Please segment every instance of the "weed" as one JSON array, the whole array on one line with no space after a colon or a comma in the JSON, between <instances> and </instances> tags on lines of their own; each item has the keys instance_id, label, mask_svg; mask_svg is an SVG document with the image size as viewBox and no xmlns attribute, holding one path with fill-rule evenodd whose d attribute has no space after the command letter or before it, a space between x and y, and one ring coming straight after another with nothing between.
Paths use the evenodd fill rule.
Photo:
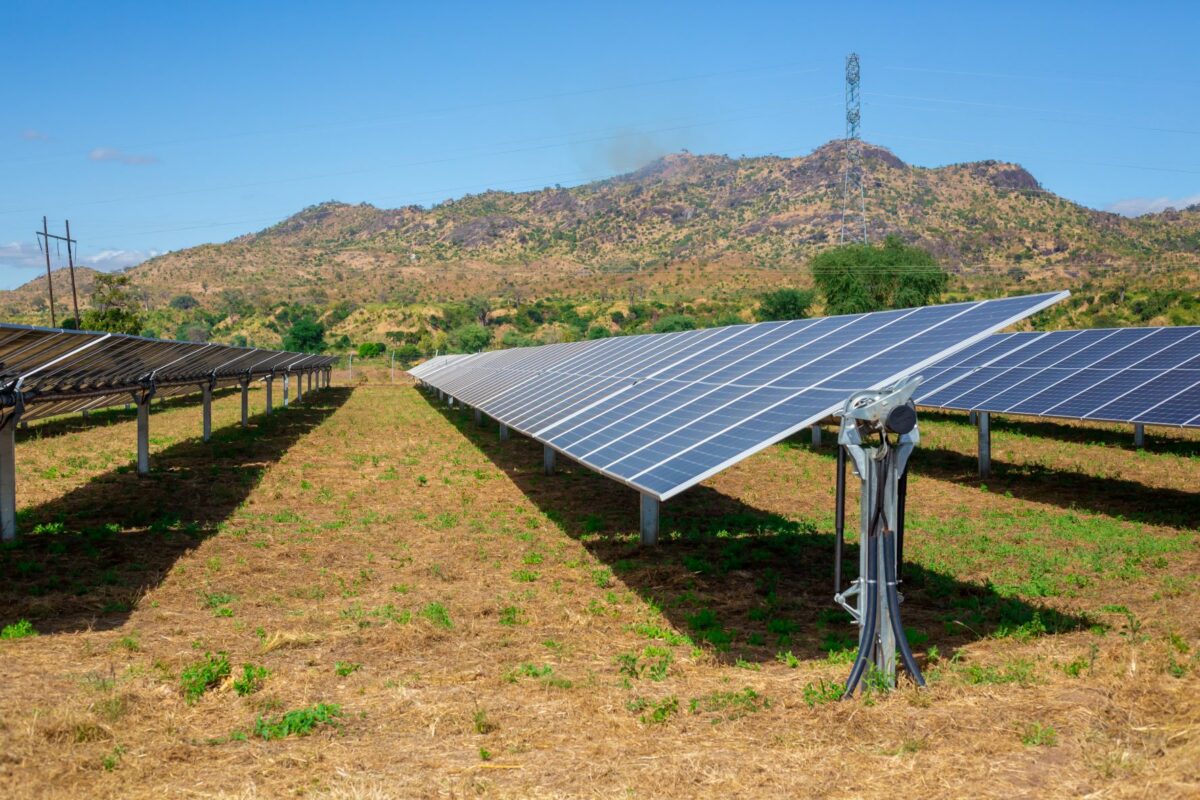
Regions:
<instances>
[{"instance_id":1,"label":"weed","mask_svg":"<svg viewBox=\"0 0 1200 800\"><path fill-rule=\"evenodd\" d=\"M634 713L640 714L640 719L644 725L663 724L679 711L679 699L672 695L657 701L653 701L643 698L634 698L626 703L627 709Z\"/></svg>"},{"instance_id":2,"label":"weed","mask_svg":"<svg viewBox=\"0 0 1200 800\"><path fill-rule=\"evenodd\" d=\"M140 651L140 643L135 635L127 635L119 639L114 643L113 647L123 649L129 652L136 652Z\"/></svg>"},{"instance_id":3,"label":"weed","mask_svg":"<svg viewBox=\"0 0 1200 800\"><path fill-rule=\"evenodd\" d=\"M798 668L800 661L791 651L783 652L782 651L776 654L776 661L792 669Z\"/></svg>"},{"instance_id":4,"label":"weed","mask_svg":"<svg viewBox=\"0 0 1200 800\"><path fill-rule=\"evenodd\" d=\"M689 704L689 710L691 714L706 713L717 713L724 719L730 720L763 710L770 706L769 700L761 696L749 686L740 691L716 691L704 696L692 699Z\"/></svg>"},{"instance_id":5,"label":"weed","mask_svg":"<svg viewBox=\"0 0 1200 800\"><path fill-rule=\"evenodd\" d=\"M180 675L180 680L185 700L189 705L193 704L209 689L231 674L231 666L225 653L209 654L203 661L195 662L184 668Z\"/></svg>"},{"instance_id":6,"label":"weed","mask_svg":"<svg viewBox=\"0 0 1200 800\"><path fill-rule=\"evenodd\" d=\"M306 708L290 711L275 719L269 721L260 716L255 723L254 734L266 740L281 739L291 735L307 736L323 725L339 726L337 719L344 715L339 705L323 703Z\"/></svg>"},{"instance_id":7,"label":"weed","mask_svg":"<svg viewBox=\"0 0 1200 800\"><path fill-rule=\"evenodd\" d=\"M493 732L498 729L498 726L489 720L486 710L482 709L478 709L474 712L473 719L473 729L477 734L484 735Z\"/></svg>"},{"instance_id":8,"label":"weed","mask_svg":"<svg viewBox=\"0 0 1200 800\"><path fill-rule=\"evenodd\" d=\"M647 638L661 640L672 646L677 646L681 645L694 646L692 639L665 627L651 623L637 623L630 627L632 631Z\"/></svg>"},{"instance_id":9,"label":"weed","mask_svg":"<svg viewBox=\"0 0 1200 800\"><path fill-rule=\"evenodd\" d=\"M529 551L524 555L522 560L525 565L538 565L544 562L544 558L543 554L537 551Z\"/></svg>"},{"instance_id":10,"label":"weed","mask_svg":"<svg viewBox=\"0 0 1200 800\"><path fill-rule=\"evenodd\" d=\"M1027 725L1021 735L1021 739L1022 743L1028 746L1055 746L1057 742L1057 731L1051 726L1038 723L1032 723Z\"/></svg>"},{"instance_id":11,"label":"weed","mask_svg":"<svg viewBox=\"0 0 1200 800\"><path fill-rule=\"evenodd\" d=\"M243 667L242 676L233 682L233 687L238 696L247 696L260 690L269 672L265 667L261 667L246 663Z\"/></svg>"},{"instance_id":12,"label":"weed","mask_svg":"<svg viewBox=\"0 0 1200 800\"><path fill-rule=\"evenodd\" d=\"M1035 681L1034 663L1021 659L1017 659L999 667L988 665L971 664L966 666L963 671L963 675L967 683L974 685L1001 684L1016 683L1022 685L1027 685Z\"/></svg>"},{"instance_id":13,"label":"weed","mask_svg":"<svg viewBox=\"0 0 1200 800\"><path fill-rule=\"evenodd\" d=\"M427 620L434 625L448 630L453 628L453 623L446 608L442 603L436 602L431 602L426 605L418 612L421 617Z\"/></svg>"},{"instance_id":14,"label":"weed","mask_svg":"<svg viewBox=\"0 0 1200 800\"><path fill-rule=\"evenodd\" d=\"M522 623L522 611L516 606L507 606L500 610L499 623L506 626L515 626Z\"/></svg>"},{"instance_id":15,"label":"weed","mask_svg":"<svg viewBox=\"0 0 1200 800\"><path fill-rule=\"evenodd\" d=\"M104 770L110 772L116 769L119 765L124 749L121 745L117 745L107 754L102 758L101 763Z\"/></svg>"},{"instance_id":16,"label":"weed","mask_svg":"<svg viewBox=\"0 0 1200 800\"><path fill-rule=\"evenodd\" d=\"M844 687L838 684L820 680L817 684L809 683L803 688L803 698L806 704L812 707L840 700L844 693Z\"/></svg>"},{"instance_id":17,"label":"weed","mask_svg":"<svg viewBox=\"0 0 1200 800\"><path fill-rule=\"evenodd\" d=\"M538 572L530 570L517 570L512 573L513 579L519 582L534 582L538 580L540 576Z\"/></svg>"},{"instance_id":18,"label":"weed","mask_svg":"<svg viewBox=\"0 0 1200 800\"><path fill-rule=\"evenodd\" d=\"M7 640L32 637L37 636L37 632L29 621L25 619L22 619L17 622L3 627L0 631L0 640Z\"/></svg>"},{"instance_id":19,"label":"weed","mask_svg":"<svg viewBox=\"0 0 1200 800\"><path fill-rule=\"evenodd\" d=\"M346 677L361 669L361 664L350 662L345 662L339 661L335 663L335 674L341 677Z\"/></svg>"},{"instance_id":20,"label":"weed","mask_svg":"<svg viewBox=\"0 0 1200 800\"><path fill-rule=\"evenodd\" d=\"M490 761L493 755L488 749L484 748L479 748L479 756L482 761Z\"/></svg>"}]
</instances>

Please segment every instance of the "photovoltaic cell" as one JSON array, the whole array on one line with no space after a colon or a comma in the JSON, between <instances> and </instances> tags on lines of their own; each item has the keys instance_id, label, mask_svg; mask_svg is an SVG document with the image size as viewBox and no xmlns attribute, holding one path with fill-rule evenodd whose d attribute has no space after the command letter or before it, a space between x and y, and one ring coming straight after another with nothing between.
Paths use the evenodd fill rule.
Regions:
<instances>
[{"instance_id":1,"label":"photovoltaic cell","mask_svg":"<svg viewBox=\"0 0 1200 800\"><path fill-rule=\"evenodd\" d=\"M995 335L932 366L917 393L918 404L952 409L1116 422L1200 427L1200 327L1184 326L1004 334Z\"/></svg>"},{"instance_id":2,"label":"photovoltaic cell","mask_svg":"<svg viewBox=\"0 0 1200 800\"><path fill-rule=\"evenodd\" d=\"M416 367L411 374L426 383L590 467L662 500L834 412L854 390L884 387L958 351L985 352L982 340L990 334L1062 299L1067 293L1046 294L854 315L613 338L483 353Z\"/></svg>"}]
</instances>

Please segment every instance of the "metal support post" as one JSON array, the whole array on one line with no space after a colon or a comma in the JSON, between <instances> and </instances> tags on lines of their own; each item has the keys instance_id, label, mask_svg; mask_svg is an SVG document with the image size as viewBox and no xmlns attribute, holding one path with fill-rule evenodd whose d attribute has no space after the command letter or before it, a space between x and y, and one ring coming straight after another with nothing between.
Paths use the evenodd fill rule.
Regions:
<instances>
[{"instance_id":1,"label":"metal support post","mask_svg":"<svg viewBox=\"0 0 1200 800\"><path fill-rule=\"evenodd\" d=\"M500 441L509 441L509 430L507 425L500 423L499 426L499 437Z\"/></svg>"},{"instance_id":2,"label":"metal support post","mask_svg":"<svg viewBox=\"0 0 1200 800\"><path fill-rule=\"evenodd\" d=\"M978 438L978 466L979 478L990 478L991 456L990 418L988 412L980 410L977 414Z\"/></svg>"},{"instance_id":3,"label":"metal support post","mask_svg":"<svg viewBox=\"0 0 1200 800\"><path fill-rule=\"evenodd\" d=\"M822 431L819 424L815 424L811 426L812 442L813 447L820 447L822 443Z\"/></svg>"},{"instance_id":4,"label":"metal support post","mask_svg":"<svg viewBox=\"0 0 1200 800\"><path fill-rule=\"evenodd\" d=\"M272 373L265 379L266 389L265 413L270 416L273 412L273 383L274 377Z\"/></svg>"},{"instance_id":5,"label":"metal support post","mask_svg":"<svg viewBox=\"0 0 1200 800\"><path fill-rule=\"evenodd\" d=\"M206 442L210 441L212 430L212 388L210 383L205 383L202 387L202 440Z\"/></svg>"},{"instance_id":6,"label":"metal support post","mask_svg":"<svg viewBox=\"0 0 1200 800\"><path fill-rule=\"evenodd\" d=\"M245 428L248 427L249 409L249 379L244 379L240 382L241 410L241 427Z\"/></svg>"},{"instance_id":7,"label":"metal support post","mask_svg":"<svg viewBox=\"0 0 1200 800\"><path fill-rule=\"evenodd\" d=\"M483 416L481 410L475 407L474 414L475 422L477 426L483 426Z\"/></svg>"},{"instance_id":8,"label":"metal support post","mask_svg":"<svg viewBox=\"0 0 1200 800\"><path fill-rule=\"evenodd\" d=\"M296 403L302 402L303 398L303 385L304 377L303 373L297 373L296 378Z\"/></svg>"},{"instance_id":9,"label":"metal support post","mask_svg":"<svg viewBox=\"0 0 1200 800\"><path fill-rule=\"evenodd\" d=\"M149 462L149 416L151 396L147 394L138 400L137 409L137 475L144 476L149 474L150 467Z\"/></svg>"},{"instance_id":10,"label":"metal support post","mask_svg":"<svg viewBox=\"0 0 1200 800\"><path fill-rule=\"evenodd\" d=\"M660 515L660 500L646 493L641 493L640 498L640 524L641 544L648 546L656 545L658 540Z\"/></svg>"},{"instance_id":11,"label":"metal support post","mask_svg":"<svg viewBox=\"0 0 1200 800\"><path fill-rule=\"evenodd\" d=\"M1140 423L1134 423L1134 444L1136 448L1140 449L1145 446L1145 439L1144 424Z\"/></svg>"},{"instance_id":12,"label":"metal support post","mask_svg":"<svg viewBox=\"0 0 1200 800\"><path fill-rule=\"evenodd\" d=\"M284 408L288 408L289 403L290 373L291 372L284 372L283 377L283 400L282 404Z\"/></svg>"},{"instance_id":13,"label":"metal support post","mask_svg":"<svg viewBox=\"0 0 1200 800\"><path fill-rule=\"evenodd\" d=\"M15 437L17 418L15 413L0 421L0 541L14 541L17 533L16 516Z\"/></svg>"},{"instance_id":14,"label":"metal support post","mask_svg":"<svg viewBox=\"0 0 1200 800\"><path fill-rule=\"evenodd\" d=\"M556 462L556 451L548 445L544 445L543 462L544 474L551 475L555 474Z\"/></svg>"},{"instance_id":15,"label":"metal support post","mask_svg":"<svg viewBox=\"0 0 1200 800\"><path fill-rule=\"evenodd\" d=\"M860 629L858 651L843 695L849 698L870 670L889 687L895 686L898 655L911 678L921 687L925 683L910 649L900 617L898 530L902 530L903 499L901 495L908 459L919 440L915 407L910 399L920 379L913 377L887 389L856 392L844 404L838 441L862 483L860 498L859 576L844 591L841 586L840 564L835 564L835 602L847 611ZM842 507L835 510L835 523L839 528L844 515ZM841 536L835 542L835 557L841 557ZM838 485L838 502L844 504L844 489Z\"/></svg>"}]
</instances>

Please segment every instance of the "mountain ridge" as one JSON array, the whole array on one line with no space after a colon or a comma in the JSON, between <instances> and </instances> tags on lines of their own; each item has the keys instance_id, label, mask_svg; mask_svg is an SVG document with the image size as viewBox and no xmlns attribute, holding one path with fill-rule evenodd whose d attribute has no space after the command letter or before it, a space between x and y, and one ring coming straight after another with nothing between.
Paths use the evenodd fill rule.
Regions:
<instances>
[{"instance_id":1,"label":"mountain ridge","mask_svg":"<svg viewBox=\"0 0 1200 800\"><path fill-rule=\"evenodd\" d=\"M836 140L798 157L668 154L630 173L570 188L550 187L526 192L484 191L434 205L388 209L330 201L310 206L263 230L159 256L126 271L153 306L185 293L208 305L234 294L251 304L406 301L514 292L528 296L595 291L612 283L634 283L647 292L682 284L665 274L679 269L691 277L688 288L699 293L753 290L757 274L773 271L796 273L813 253L840 240L844 141ZM862 143L868 222L873 240L892 234L931 250L951 271L992 279L992 272L1046 278L1143 267L1149 259L1167 269L1192 271L1200 264L1200 206L1132 218L1088 208L1047 191L1029 171L1017 163L989 160L929 167L908 165L884 147ZM0 311L28 312L36 281L0 295Z\"/></svg>"}]
</instances>

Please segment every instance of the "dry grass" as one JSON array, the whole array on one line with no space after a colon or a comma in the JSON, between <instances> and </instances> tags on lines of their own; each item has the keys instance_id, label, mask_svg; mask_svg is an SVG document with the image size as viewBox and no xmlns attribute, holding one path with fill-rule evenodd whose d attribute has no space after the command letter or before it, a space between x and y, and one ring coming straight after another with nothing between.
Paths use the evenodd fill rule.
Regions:
<instances>
[{"instance_id":1,"label":"dry grass","mask_svg":"<svg viewBox=\"0 0 1200 800\"><path fill-rule=\"evenodd\" d=\"M1114 428L995 422L996 476L983 487L973 477L973 433L958 417L927 415L911 493L905 615L931 686L847 703L816 703L814 687L845 678L842 648L853 633L830 603L832 452L788 442L737 466L663 508L668 541L650 552L637 547L635 494L571 465L542 477L539 446L519 438L503 444L464 414L437 408L408 385L389 386L378 369L356 388L336 387L245 432L236 430L237 398L217 401L217 441L198 443L199 410L182 402L153 415L154 475L141 482L130 473L134 425L128 416L82 429L62 422L36 426L18 445L19 496L26 537L20 547L0 552L2 624L29 618L41 636L0 642L0 797L640 797L881 796L897 790L928 797L1007 796L1185 797L1200 792L1200 623L1197 619L1197 438L1156 439L1144 454L1129 449L1127 433ZM325 703L340 706L342 715L304 735L266 741L254 734L256 722ZM232 667L190 706L183 697L180 674L218 652ZM238 693L245 664L269 670L257 691Z\"/></svg>"}]
</instances>

